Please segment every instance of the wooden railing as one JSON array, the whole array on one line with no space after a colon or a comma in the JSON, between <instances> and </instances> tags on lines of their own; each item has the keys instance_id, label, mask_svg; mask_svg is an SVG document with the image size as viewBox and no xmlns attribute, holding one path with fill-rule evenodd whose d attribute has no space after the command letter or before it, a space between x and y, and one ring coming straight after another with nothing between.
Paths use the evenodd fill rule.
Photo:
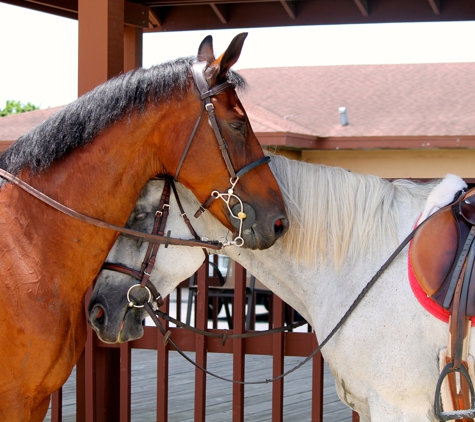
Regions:
<instances>
[{"instance_id":1,"label":"wooden railing","mask_svg":"<svg viewBox=\"0 0 475 422\"><path fill-rule=\"evenodd\" d=\"M157 372L156 417L157 421L164 422L168 421L168 399L169 351L173 350L169 344L165 344L162 334L155 327L147 326L143 328L145 333L141 339L120 345L105 344L88 328L88 340L83 354L76 368L76 422L95 422L112 421L129 422L131 418L131 352L133 348L157 350ZM171 331L171 338L182 351L195 352L196 364L207 368L207 353L225 353L232 354L233 371L232 379L245 382L244 373L245 356L256 354L273 356L273 377L284 373L284 356L309 356L317 346L315 335L309 332L290 332L274 334L264 337L228 340L223 345L221 340L203 336L181 328L169 327L166 321L162 321L165 329ZM236 263L235 288L233 308L233 329L230 333L243 333L245 320L245 292L246 270ZM323 421L323 359L319 352L312 360L312 398L311 421ZM201 266L197 274L198 294L196 298L196 315L195 326L205 330L208 326L208 295L207 282L209 278L209 267L207 263ZM205 421L206 407L206 373L196 368L195 372L194 421ZM272 418L274 422L283 421L284 379L279 379L272 384ZM244 385L235 383L232 388L232 421L237 422L244 421ZM274 328L284 326L284 315L285 303L273 294L271 324ZM51 418L52 422L62 422L62 391L53 394L52 401ZM162 309L166 314L169 310L168 299ZM178 299L178 318L181 319L180 310L180 293ZM353 412L353 421L359 421L358 415Z\"/></svg>"}]
</instances>

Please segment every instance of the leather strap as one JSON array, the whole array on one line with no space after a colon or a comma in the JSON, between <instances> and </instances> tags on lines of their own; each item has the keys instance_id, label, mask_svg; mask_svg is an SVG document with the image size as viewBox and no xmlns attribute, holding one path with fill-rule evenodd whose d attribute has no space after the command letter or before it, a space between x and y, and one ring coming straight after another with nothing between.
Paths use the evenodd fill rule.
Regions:
<instances>
[{"instance_id":1,"label":"leather strap","mask_svg":"<svg viewBox=\"0 0 475 422\"><path fill-rule=\"evenodd\" d=\"M168 178L166 178L161 197L155 217L154 226L152 230L152 234L162 235L163 236L169 213L170 204L170 184L174 182ZM149 279L152 270L155 264L156 258L160 245L149 243L145 257L141 267L142 277L141 287L145 287Z\"/></svg>"},{"instance_id":2,"label":"leather strap","mask_svg":"<svg viewBox=\"0 0 475 422\"><path fill-rule=\"evenodd\" d=\"M105 222L83 214L73 210L49 197L15 176L0 168L0 177L4 178L53 208L73 218L98 227L111 230L139 239L145 240L152 243L165 244L165 248L169 245L178 245L198 247L220 250L222 247L221 243L214 241L203 241L195 239L189 240L172 238L168 232L166 236L153 235L129 229Z\"/></svg>"},{"instance_id":3,"label":"leather strap","mask_svg":"<svg viewBox=\"0 0 475 422\"><path fill-rule=\"evenodd\" d=\"M164 300L149 279L156 262L156 258L160 245L155 243L149 243L140 270L135 270L122 264L110 263L104 263L102 269L111 270L128 275L138 280L142 288L147 287L151 292L158 307L162 306ZM192 226L184 211L183 207L179 198L173 178L169 176L162 176L155 179L165 179L164 186L160 200L155 213L154 224L152 230L152 234L162 236L165 230L167 221L169 214L171 189L173 190L181 215L196 240L200 238ZM205 260L208 256L208 253L204 247Z\"/></svg>"},{"instance_id":4,"label":"leather strap","mask_svg":"<svg viewBox=\"0 0 475 422\"><path fill-rule=\"evenodd\" d=\"M130 268L124 265L115 263L104 263L101 269L104 269L121 273L128 275L134 278L139 281L141 281L141 273L138 271ZM162 306L164 302L162 297L153 284L148 280L145 287L147 287L152 294L153 299L157 304L158 308Z\"/></svg>"},{"instance_id":5,"label":"leather strap","mask_svg":"<svg viewBox=\"0 0 475 422\"><path fill-rule=\"evenodd\" d=\"M270 163L272 157L266 156L247 165L237 172L236 175L239 179L243 176L248 172L261 165ZM205 211L208 209L211 204L216 198L216 196L211 195L204 203L200 205L199 209L195 212L194 217L197 218Z\"/></svg>"},{"instance_id":6,"label":"leather strap","mask_svg":"<svg viewBox=\"0 0 475 422\"><path fill-rule=\"evenodd\" d=\"M204 109L207 112L209 121L215 134L220 150L231 178L235 178L236 176L227 147L227 145L222 135L218 125L214 111L214 107L210 99L211 97L223 92L234 87L234 85L227 81L214 87L209 89L204 72L208 63L204 62L198 62L193 64L192 69L192 73L195 84L200 93L200 97L203 101L201 112L199 117L189 138L186 146L176 170L174 178L177 180L190 146L203 115Z\"/></svg>"}]
</instances>

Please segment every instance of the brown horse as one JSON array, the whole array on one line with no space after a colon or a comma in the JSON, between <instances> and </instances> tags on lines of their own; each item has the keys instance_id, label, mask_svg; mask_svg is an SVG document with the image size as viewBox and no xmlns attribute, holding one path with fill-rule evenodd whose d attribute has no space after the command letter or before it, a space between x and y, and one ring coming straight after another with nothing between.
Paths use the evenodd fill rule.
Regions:
<instances>
[{"instance_id":1,"label":"brown horse","mask_svg":"<svg viewBox=\"0 0 475 422\"><path fill-rule=\"evenodd\" d=\"M262 150L250 126L244 110L233 89L244 81L229 68L238 60L246 34L239 34L232 42L224 54L215 60L211 36L204 39L198 51L199 70L206 78L193 83L193 58L180 59L144 70L138 69L109 81L80 98L22 137L0 157L0 167L61 203L79 212L116 225L124 225L145 183L157 173L174 175L204 203L213 191L226 192L230 186L230 173L263 158ZM42 421L46 413L50 395L65 382L81 353L87 337L83 300L87 289L98 272L117 236L116 232L91 225L61 213L11 183L0 184L0 304L2 311L0 330L0 421ZM243 235L245 245L254 248L268 248L287 228L284 205L279 188L267 165L260 165L238 180L238 176L231 176L235 194L244 202L253 207L257 215L252 233ZM234 235L239 234L232 224L229 210L234 204L234 196L229 204L216 199L208 208ZM231 160L226 164L212 128L206 119L198 120L205 106L214 109L216 120ZM203 80L210 90L209 94L203 94Z\"/></svg>"}]
</instances>

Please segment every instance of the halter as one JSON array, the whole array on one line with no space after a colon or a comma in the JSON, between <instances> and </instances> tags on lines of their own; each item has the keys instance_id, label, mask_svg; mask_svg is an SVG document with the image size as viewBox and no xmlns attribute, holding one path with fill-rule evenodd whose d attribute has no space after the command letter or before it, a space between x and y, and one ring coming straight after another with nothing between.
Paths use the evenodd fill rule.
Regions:
<instances>
[{"instance_id":1,"label":"halter","mask_svg":"<svg viewBox=\"0 0 475 422\"><path fill-rule=\"evenodd\" d=\"M140 300L131 295L134 288L144 288L148 294L148 298L147 303L155 304L157 308L163 305L163 301L162 297L150 280L150 276L156 261L156 257L160 246L158 243L149 243L140 270L136 270L122 264L105 262L101 268L129 275L140 282L130 287L127 293L128 308L140 308L144 307ZM164 179L165 183L155 216L153 228L151 234L157 236L163 236L164 234L170 208L170 196L172 188L181 216L195 239L199 241L200 237L194 229L184 210L178 195L173 177L164 175L154 179ZM208 253L203 246L203 251L206 259Z\"/></svg>"},{"instance_id":2,"label":"halter","mask_svg":"<svg viewBox=\"0 0 475 422\"><path fill-rule=\"evenodd\" d=\"M208 208L215 199L220 198L226 203L229 213L233 219L232 224L239 230L238 235L233 241L226 241L222 243L226 246L232 245L243 246L244 240L242 237L243 221L248 218L250 219L246 223L246 227L251 227L255 220L255 212L249 204L243 202L234 192L234 188L241 177L248 172L262 164L266 164L270 162L270 157L263 157L247 165L236 173L229 153L228 146L219 128L216 117L214 106L211 101L212 97L235 87L231 82L227 81L210 89L207 82L204 72L207 66L207 62L198 62L193 64L192 71L194 82L200 94L202 101L202 106L200 114L190 136L173 178L178 181L178 176L205 110L206 110L209 122L213 130L230 177L230 187L225 194L216 190L212 191L210 197L200 207L195 214L196 219ZM233 197L239 203L231 207L230 202ZM245 212L245 205L248 212Z\"/></svg>"}]
</instances>

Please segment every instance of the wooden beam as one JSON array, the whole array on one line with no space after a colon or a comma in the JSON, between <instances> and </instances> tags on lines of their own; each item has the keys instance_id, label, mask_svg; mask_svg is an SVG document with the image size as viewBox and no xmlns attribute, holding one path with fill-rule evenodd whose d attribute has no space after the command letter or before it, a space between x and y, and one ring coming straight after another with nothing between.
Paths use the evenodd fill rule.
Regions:
<instances>
[{"instance_id":1,"label":"wooden beam","mask_svg":"<svg viewBox=\"0 0 475 422\"><path fill-rule=\"evenodd\" d=\"M1 2L15 6L22 7L27 9L50 14L56 16L72 19L77 19L77 0L71 0L71 9L68 6L58 2L53 2L51 4L32 2L25 0L1 0ZM64 7L58 8L55 6L60 4Z\"/></svg>"},{"instance_id":2,"label":"wooden beam","mask_svg":"<svg viewBox=\"0 0 475 422\"><path fill-rule=\"evenodd\" d=\"M131 70L142 66L143 40L143 30L144 29L126 25L124 28L124 72L127 72Z\"/></svg>"},{"instance_id":3,"label":"wooden beam","mask_svg":"<svg viewBox=\"0 0 475 422\"><path fill-rule=\"evenodd\" d=\"M441 11L441 0L428 0L431 7L435 15L440 15Z\"/></svg>"},{"instance_id":4,"label":"wooden beam","mask_svg":"<svg viewBox=\"0 0 475 422\"><path fill-rule=\"evenodd\" d=\"M149 13L150 9L146 6L143 6L139 4L128 1L124 1L124 23L127 25L134 26L140 28L149 28Z\"/></svg>"},{"instance_id":5,"label":"wooden beam","mask_svg":"<svg viewBox=\"0 0 475 422\"><path fill-rule=\"evenodd\" d=\"M213 3L210 4L210 5L213 10L218 17L221 22L221 23L225 24L228 22L227 17L227 6L225 5L221 5Z\"/></svg>"},{"instance_id":6,"label":"wooden beam","mask_svg":"<svg viewBox=\"0 0 475 422\"><path fill-rule=\"evenodd\" d=\"M163 22L160 16L150 9L149 10L149 28L153 29L154 28L160 27L163 23Z\"/></svg>"},{"instance_id":7,"label":"wooden beam","mask_svg":"<svg viewBox=\"0 0 475 422\"><path fill-rule=\"evenodd\" d=\"M296 19L296 7L295 2L292 1L282 0L280 2L288 15L291 19Z\"/></svg>"},{"instance_id":8,"label":"wooden beam","mask_svg":"<svg viewBox=\"0 0 475 422\"><path fill-rule=\"evenodd\" d=\"M78 0L51 0L43 1L31 0L27 0L28 3L31 3L51 8L69 12L77 12L78 2Z\"/></svg>"},{"instance_id":9,"label":"wooden beam","mask_svg":"<svg viewBox=\"0 0 475 422\"><path fill-rule=\"evenodd\" d=\"M363 16L367 17L369 16L368 1L369 0L354 0L358 8L362 14Z\"/></svg>"}]
</instances>

